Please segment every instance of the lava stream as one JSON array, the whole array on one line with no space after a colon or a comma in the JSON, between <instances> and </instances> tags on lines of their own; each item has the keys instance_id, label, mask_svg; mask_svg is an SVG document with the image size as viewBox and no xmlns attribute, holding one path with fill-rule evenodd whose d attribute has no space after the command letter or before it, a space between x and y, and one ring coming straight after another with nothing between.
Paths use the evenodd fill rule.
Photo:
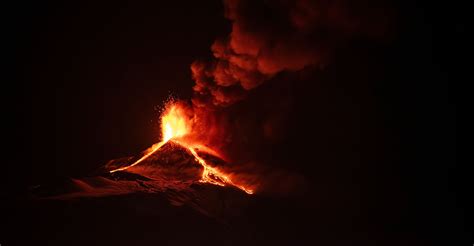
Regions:
<instances>
[{"instance_id":1,"label":"lava stream","mask_svg":"<svg viewBox=\"0 0 474 246\"><path fill-rule=\"evenodd\" d=\"M138 164L149 157L150 156L162 147L167 141L162 141L152 146L153 149L148 153L146 154L138 160L131 164L131 165L123 167L110 171L110 173L113 173L118 171L122 171L134 166Z\"/></svg>"}]
</instances>

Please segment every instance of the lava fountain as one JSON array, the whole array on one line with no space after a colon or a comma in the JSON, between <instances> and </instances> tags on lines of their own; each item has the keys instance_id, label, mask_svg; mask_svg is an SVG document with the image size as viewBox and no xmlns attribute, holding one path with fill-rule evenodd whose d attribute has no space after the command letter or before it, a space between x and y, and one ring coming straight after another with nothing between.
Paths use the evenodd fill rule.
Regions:
<instances>
[{"instance_id":1,"label":"lava fountain","mask_svg":"<svg viewBox=\"0 0 474 246\"><path fill-rule=\"evenodd\" d=\"M123 171L131 167L138 165L143 161L159 150L163 145L170 141L183 147L189 150L199 164L204 168L199 182L222 186L230 185L240 189L248 194L253 194L253 190L247 187L235 183L227 174L215 167L210 166L206 161L198 155L197 150L199 150L220 157L220 155L215 151L208 147L185 138L192 133L192 120L186 114L186 109L184 105L179 103L169 103L165 109L161 116L161 122L162 140L151 147L148 152L139 159L131 164L127 166L115 169L110 171L112 173L119 171Z\"/></svg>"}]
</instances>

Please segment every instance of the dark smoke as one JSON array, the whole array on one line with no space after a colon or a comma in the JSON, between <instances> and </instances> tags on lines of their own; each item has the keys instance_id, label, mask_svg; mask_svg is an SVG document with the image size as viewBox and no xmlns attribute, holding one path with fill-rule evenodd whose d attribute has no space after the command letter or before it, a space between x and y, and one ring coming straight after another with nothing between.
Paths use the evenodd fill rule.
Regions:
<instances>
[{"instance_id":1,"label":"dark smoke","mask_svg":"<svg viewBox=\"0 0 474 246\"><path fill-rule=\"evenodd\" d=\"M216 40L211 47L214 59L206 62L197 61L192 64L191 69L195 82L193 103L197 106L228 106L244 98L247 91L254 89L283 71L295 72L307 68L320 68L330 61L332 53L340 46L356 37L381 38L387 37L387 28L389 17L388 8L378 1L323 1L299 0L295 1L225 0L225 17L231 21L232 27L231 32L228 37Z\"/></svg>"},{"instance_id":2,"label":"dark smoke","mask_svg":"<svg viewBox=\"0 0 474 246\"><path fill-rule=\"evenodd\" d=\"M278 183L285 179L292 179L293 175L286 171L276 171L275 167L279 161L272 157L275 146L284 145L293 106L294 97L291 84L296 83L299 77L321 70L337 61L336 56L346 47L360 40L379 43L388 40L393 33L390 29L393 19L392 8L384 1L362 1L340 0L333 1L315 0L284 0L276 1L254 0L224 0L225 16L231 23L231 31L227 37L218 39L211 45L212 59L205 61L196 61L191 65L192 75L195 83L192 101L197 129L195 133L201 134L196 138L223 153L235 164L233 170L226 170L265 190L270 187L275 188ZM284 184L301 182L288 181Z\"/></svg>"}]
</instances>

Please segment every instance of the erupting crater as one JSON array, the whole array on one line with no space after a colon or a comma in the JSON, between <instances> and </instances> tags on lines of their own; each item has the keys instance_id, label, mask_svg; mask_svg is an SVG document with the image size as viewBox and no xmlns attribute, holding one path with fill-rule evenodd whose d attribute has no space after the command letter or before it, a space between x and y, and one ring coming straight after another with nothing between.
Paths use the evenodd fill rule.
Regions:
<instances>
[{"instance_id":1,"label":"erupting crater","mask_svg":"<svg viewBox=\"0 0 474 246\"><path fill-rule=\"evenodd\" d=\"M196 181L221 186L233 186L249 194L254 194L253 189L237 183L226 173L213 163L207 161L204 155L212 156L216 159L223 159L221 155L214 150L202 144L197 143L196 140L191 141L187 138L192 132L192 119L187 116L185 106L179 103L169 103L161 116L161 122L162 140L146 150L142 156L138 159L124 164L111 163L107 166L115 166L109 173L115 173L125 171L129 173L135 173L150 179L162 179L169 172L173 172L173 177L179 177L183 183ZM166 168L167 164L174 165L173 168ZM168 153L163 156L162 153Z\"/></svg>"}]
</instances>

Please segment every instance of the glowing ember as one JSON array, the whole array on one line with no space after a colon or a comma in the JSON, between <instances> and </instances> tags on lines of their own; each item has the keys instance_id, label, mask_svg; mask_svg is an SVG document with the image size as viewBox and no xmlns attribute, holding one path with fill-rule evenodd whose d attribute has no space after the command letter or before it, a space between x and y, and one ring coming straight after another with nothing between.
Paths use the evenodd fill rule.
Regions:
<instances>
[{"instance_id":1,"label":"glowing ember","mask_svg":"<svg viewBox=\"0 0 474 246\"><path fill-rule=\"evenodd\" d=\"M216 156L221 156L213 150L205 146L199 144L188 142L184 137L190 133L191 129L191 120L186 115L186 109L180 104L175 103L168 106L161 117L162 141L153 145L145 155L130 165L110 171L111 173L125 170L142 162L162 147L167 141L172 141L188 149L192 154L198 163L203 166L203 172L199 182L212 184L222 186L230 185L238 188L249 194L253 194L253 190L240 185L235 184L229 177L221 171L209 165L204 159L200 157L196 151L198 149L207 152Z\"/></svg>"}]
</instances>

